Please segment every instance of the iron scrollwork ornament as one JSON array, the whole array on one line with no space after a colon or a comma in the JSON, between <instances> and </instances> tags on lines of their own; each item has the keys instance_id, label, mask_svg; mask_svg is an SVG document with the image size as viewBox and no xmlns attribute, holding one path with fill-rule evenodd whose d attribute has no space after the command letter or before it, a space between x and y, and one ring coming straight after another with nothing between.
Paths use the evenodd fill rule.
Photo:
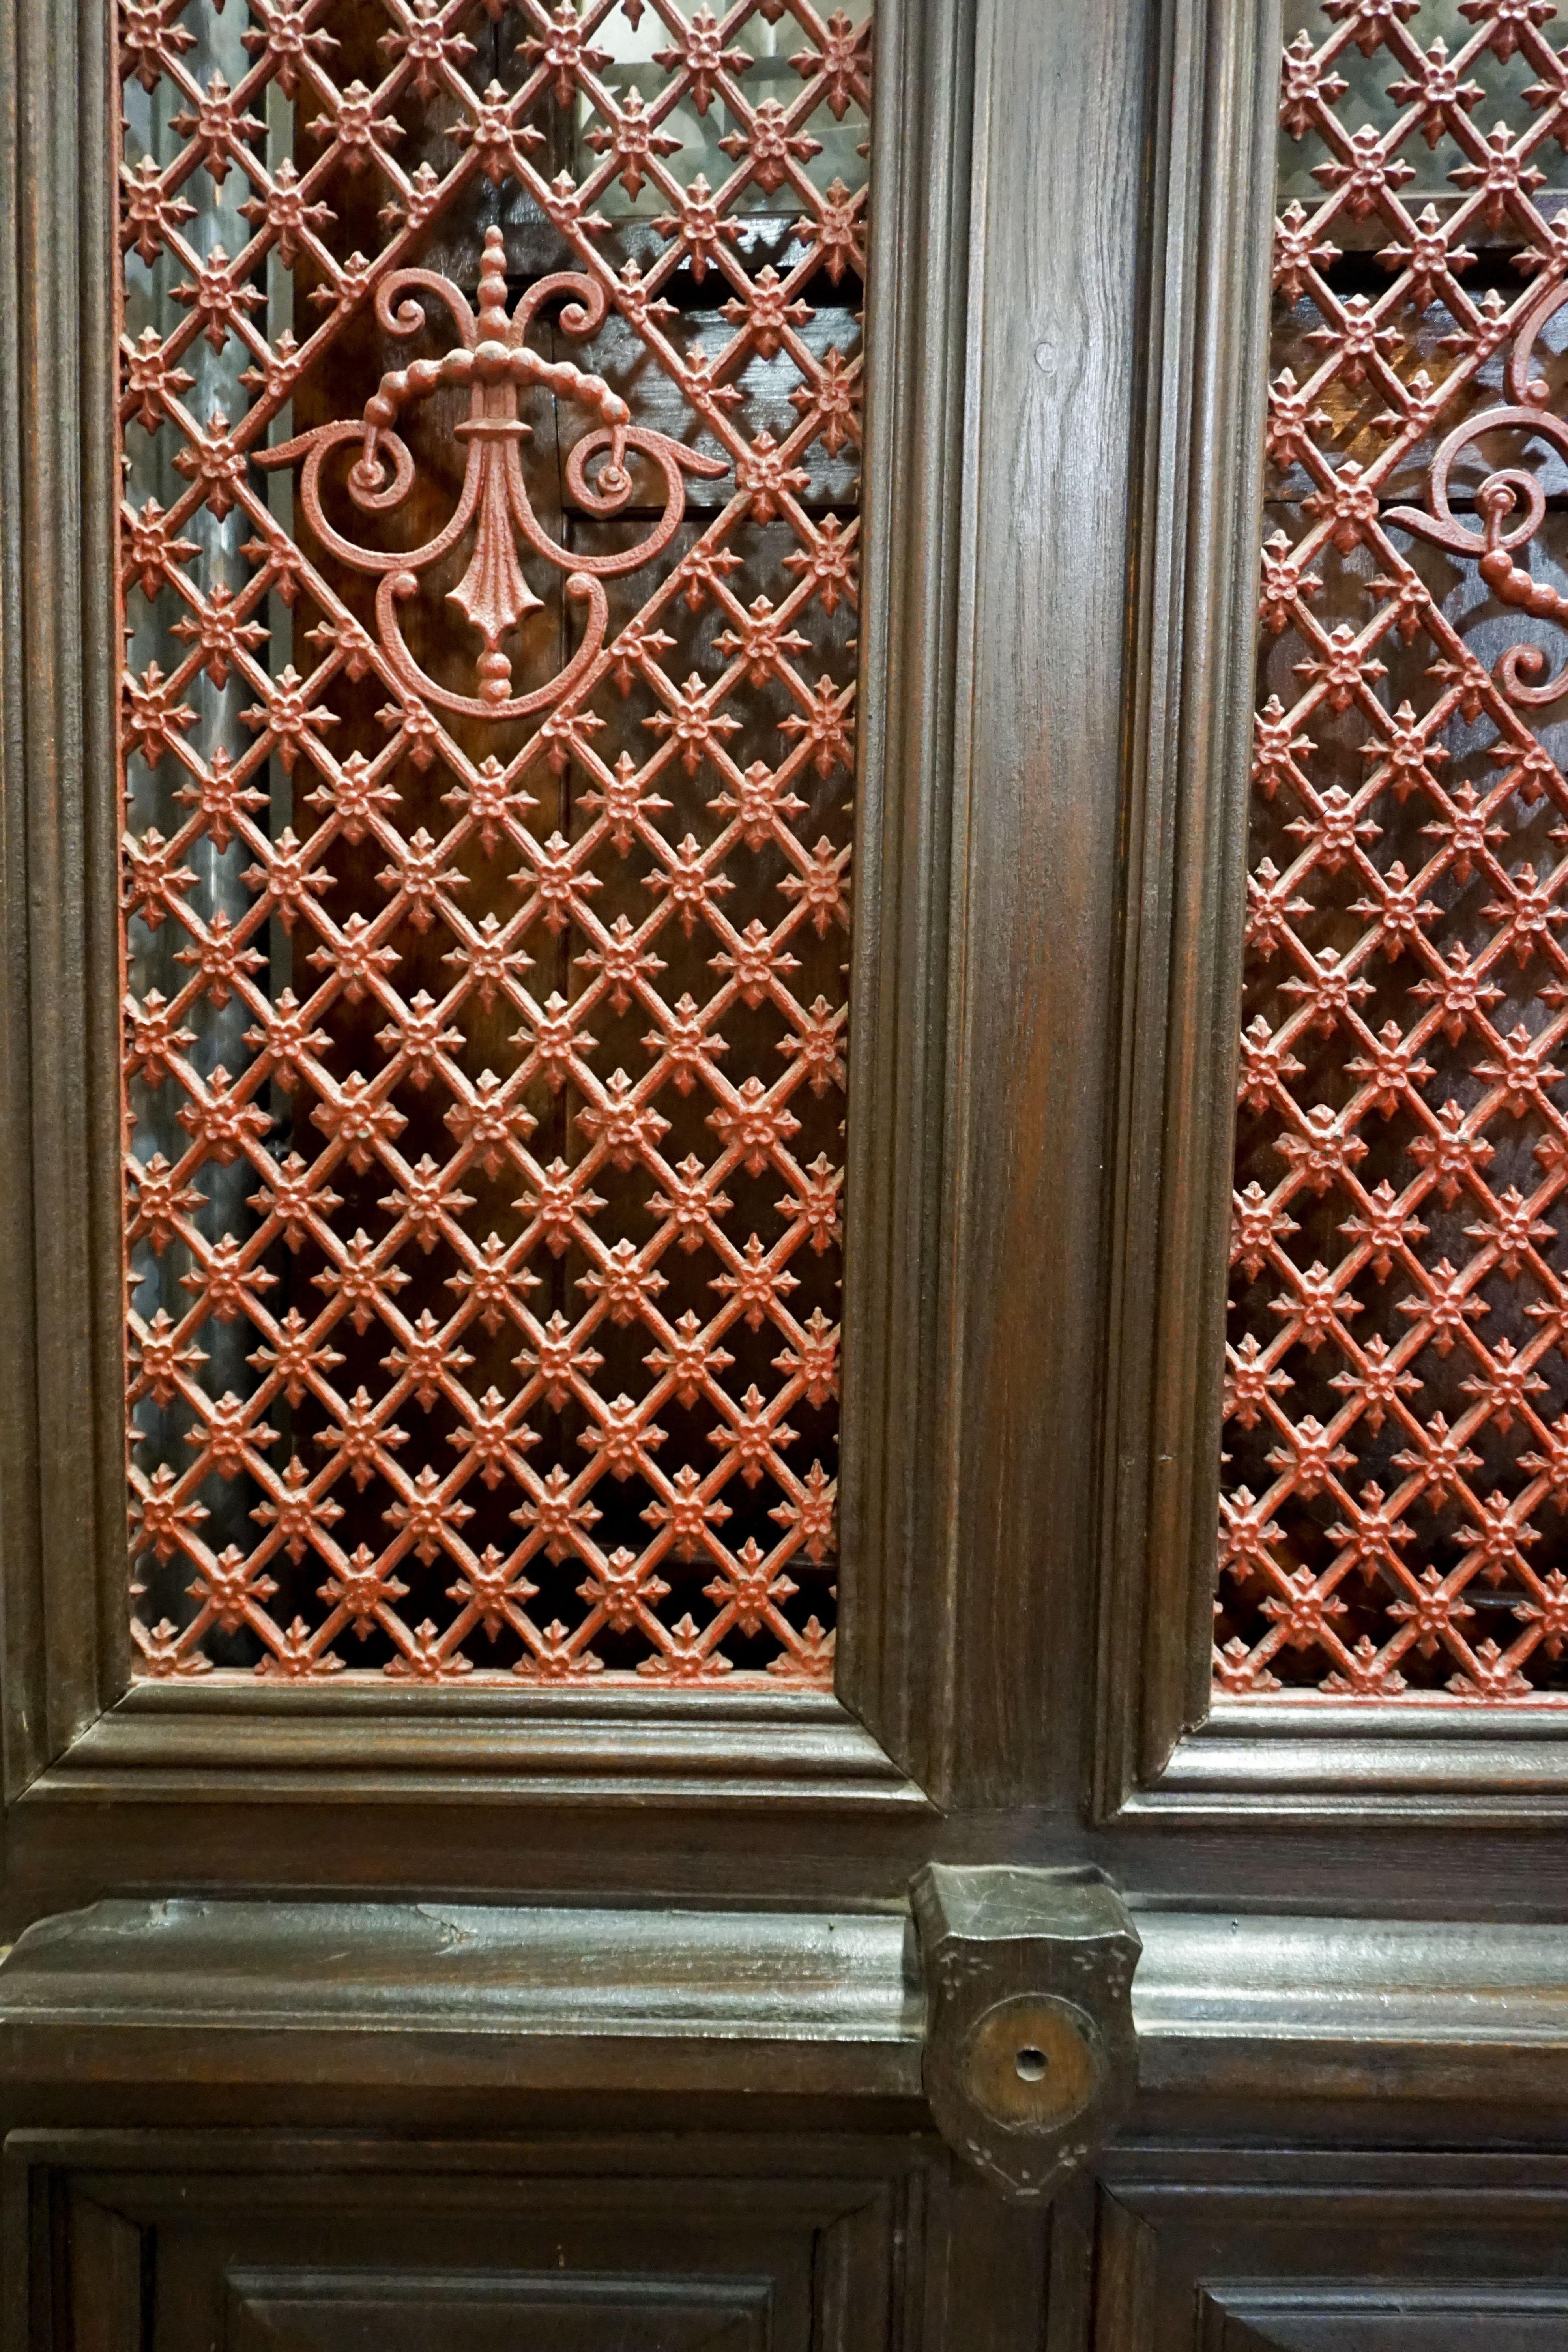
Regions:
<instances>
[{"instance_id":1,"label":"iron scrollwork ornament","mask_svg":"<svg viewBox=\"0 0 1568 2352\"><path fill-rule=\"evenodd\" d=\"M387 334L407 340L425 330L427 312L413 293L433 296L450 314L460 340L440 358L419 359L385 375L359 418L329 423L257 456L263 467L301 466L299 499L320 541L346 565L379 579L374 610L380 643L400 680L416 695L449 711L502 722L552 709L573 691L604 646L608 607L603 580L643 568L668 546L685 516L684 472L716 478L728 468L663 434L634 424L626 403L597 374L546 359L528 346L528 331L546 304L568 296L559 315L565 334L585 340L601 328L608 307L605 287L585 274L560 272L532 282L509 311L502 232L493 226L486 234L477 314L451 278L418 267L392 271L376 288L374 314ZM418 548L382 552L360 546L332 527L322 508L321 469L331 451L352 442L361 450L346 478L349 498L367 516L385 516L404 506L416 484L416 466L396 424L412 404L453 385L468 390L469 414L455 429L468 454L458 507L443 529ZM530 498L521 454L531 429L519 413L519 394L537 386L596 415L597 425L573 445L563 470L568 494L596 520L625 512L635 489L626 453L638 451L663 477L664 510L647 536L614 553L588 554L563 548L541 525ZM397 606L419 592L422 576L449 554L471 530L473 548L464 577L447 595L483 641L476 664L479 693L468 697L440 687L416 662L402 633ZM526 583L519 554L519 541L563 572L567 600L587 607L584 632L571 659L551 680L529 693L514 694L506 640L543 601Z\"/></svg>"},{"instance_id":2,"label":"iron scrollwork ornament","mask_svg":"<svg viewBox=\"0 0 1568 2352\"><path fill-rule=\"evenodd\" d=\"M1460 453L1495 433L1514 433L1550 444L1568 462L1568 424L1549 409L1550 385L1531 372L1535 342L1549 320L1568 302L1568 289L1553 282L1525 315L1513 337L1505 373L1507 401L1481 410L1447 435L1436 452L1426 481L1426 510L1405 507L1390 509L1386 520L1454 553L1474 560L1483 582L1500 604L1538 618L1568 624L1568 600L1514 559L1533 540L1546 514L1546 499L1538 475L1521 465L1491 469L1474 493L1479 528L1453 512L1448 491L1452 469ZM1544 683L1531 684L1549 667L1546 653L1528 641L1510 646L1494 664L1492 675L1500 691L1515 705L1540 708L1568 696L1568 663Z\"/></svg>"}]
</instances>

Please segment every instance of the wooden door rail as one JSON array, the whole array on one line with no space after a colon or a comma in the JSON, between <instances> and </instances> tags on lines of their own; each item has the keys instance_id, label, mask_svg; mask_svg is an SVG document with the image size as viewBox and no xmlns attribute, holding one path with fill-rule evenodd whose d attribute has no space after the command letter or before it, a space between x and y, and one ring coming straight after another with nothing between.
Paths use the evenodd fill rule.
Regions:
<instances>
[{"instance_id":1,"label":"wooden door rail","mask_svg":"<svg viewBox=\"0 0 1568 2352\"><path fill-rule=\"evenodd\" d=\"M156 2119L373 2119L412 2095L430 2120L551 2115L553 2095L612 2107L654 2102L681 2126L700 2121L704 2101L743 2099L748 2126L784 2108L826 2128L941 2129L1000 2187L1049 2194L1058 2153L1081 2142L1091 2158L1096 2133L1036 2112L1033 2144L1016 2138L955 2118L952 2075L979 2016L1063 1996L1047 1951L1070 1967L1085 1874L938 1871L917 1880L915 1905L855 1911L206 1899L108 1900L32 1925L0 1966L0 2105L8 2122L124 2118L127 2097ZM1461 2108L1468 2137L1517 2137L1528 2099L1531 2130L1560 2131L1568 2099L1568 1942L1556 1926L1209 1914L1133 1908L1141 1952L1130 1997L1138 2086L1125 2122L1112 2112L1131 2082L1113 2083L1100 2121L1121 2140L1170 2129L1199 2102L1218 2131L1373 2129L1386 2141L1450 2134ZM1092 1971L1073 1990L1115 2053L1118 2029ZM952 1985L974 1989L969 2012L943 2016L942 1954ZM1040 2028L1016 2044L1066 2063ZM1006 2177L1010 2159L1035 2172L1035 2187Z\"/></svg>"}]
</instances>

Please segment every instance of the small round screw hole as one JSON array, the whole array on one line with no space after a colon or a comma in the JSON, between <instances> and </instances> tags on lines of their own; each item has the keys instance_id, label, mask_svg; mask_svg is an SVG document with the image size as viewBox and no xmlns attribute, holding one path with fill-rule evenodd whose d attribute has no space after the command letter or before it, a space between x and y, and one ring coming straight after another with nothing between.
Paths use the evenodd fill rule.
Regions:
<instances>
[{"instance_id":1,"label":"small round screw hole","mask_svg":"<svg viewBox=\"0 0 1568 2352\"><path fill-rule=\"evenodd\" d=\"M1042 2080L1047 2073L1047 2062L1045 2053L1038 2046L1027 2045L1017 2049L1015 2061L1016 2071L1020 2080L1028 2083L1037 2083Z\"/></svg>"}]
</instances>

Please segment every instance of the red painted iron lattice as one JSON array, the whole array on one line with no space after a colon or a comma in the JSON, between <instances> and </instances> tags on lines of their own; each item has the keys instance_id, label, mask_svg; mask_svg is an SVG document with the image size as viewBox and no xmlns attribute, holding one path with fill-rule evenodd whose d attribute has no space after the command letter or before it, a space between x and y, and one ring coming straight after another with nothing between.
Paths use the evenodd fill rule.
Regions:
<instances>
[{"instance_id":1,"label":"red painted iron lattice","mask_svg":"<svg viewBox=\"0 0 1568 2352\"><path fill-rule=\"evenodd\" d=\"M120 0L124 90L121 589L132 1620L139 1670L151 1675L651 1677L675 1685L824 1683L832 1666L838 1264L869 23L802 0L741 0L724 15L650 0Z\"/></svg>"},{"instance_id":2,"label":"red painted iron lattice","mask_svg":"<svg viewBox=\"0 0 1568 2352\"><path fill-rule=\"evenodd\" d=\"M1216 1685L1222 1693L1561 1705L1568 1695L1568 68L1550 0L1331 0L1288 13L1263 587L1227 1383Z\"/></svg>"}]
</instances>

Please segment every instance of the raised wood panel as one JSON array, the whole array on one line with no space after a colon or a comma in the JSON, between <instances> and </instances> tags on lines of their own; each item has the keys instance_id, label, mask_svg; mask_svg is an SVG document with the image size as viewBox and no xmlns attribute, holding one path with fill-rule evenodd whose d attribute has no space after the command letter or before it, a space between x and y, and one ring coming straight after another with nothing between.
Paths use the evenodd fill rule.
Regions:
<instances>
[{"instance_id":1,"label":"raised wood panel","mask_svg":"<svg viewBox=\"0 0 1568 2352\"><path fill-rule=\"evenodd\" d=\"M470 2169L456 2148L407 2149L404 2166L365 2171L353 2147L301 2147L270 2171L247 2167L234 2147L186 2142L179 2168L58 2175L52 2200L53 2327L65 2326L69 2352L889 2352L895 2227L906 2200L897 2179L619 2172L609 2148L578 2150L578 2175L540 2173L518 2149L519 2168ZM30 2351L49 2342L36 2307Z\"/></svg>"},{"instance_id":2,"label":"raised wood panel","mask_svg":"<svg viewBox=\"0 0 1568 2352\"><path fill-rule=\"evenodd\" d=\"M1369 2154L1199 2148L1130 2150L1110 2161L1100 2200L1095 2258L1094 2352L1552 2352L1568 2345L1568 2166L1558 2157Z\"/></svg>"},{"instance_id":3,"label":"raised wood panel","mask_svg":"<svg viewBox=\"0 0 1568 2352\"><path fill-rule=\"evenodd\" d=\"M4 2352L258 2352L258 2341L232 2332L265 2316L298 2330L369 2302L374 2326L304 2342L309 2352L405 2352L384 2313L422 2305L429 2322L410 2352L489 2352L487 2298L513 2298L504 2352L689 2352L698 2313L726 2329L763 2315L763 2352L1036 2352L1043 2341L1047 2221L994 2198L928 2140L858 2133L679 2133L665 2126L639 2136L565 2133L415 2141L391 2133L271 2133L249 2126L227 2131L12 2131L5 2146L5 2226L0 2252ZM569 2313L595 2315L600 2336L550 2336ZM648 2334L647 2307L673 2317Z\"/></svg>"},{"instance_id":4,"label":"raised wood panel","mask_svg":"<svg viewBox=\"0 0 1568 2352\"><path fill-rule=\"evenodd\" d=\"M73 2273L68 2305L69 2315L68 2352L141 2352L149 2315L144 2289L144 2242L142 2233L123 2217L90 2200L78 2200L68 2206L64 2218L67 2251L60 2249ZM33 2336L41 2333L41 2298L35 2296Z\"/></svg>"},{"instance_id":5,"label":"raised wood panel","mask_svg":"<svg viewBox=\"0 0 1568 2352\"><path fill-rule=\"evenodd\" d=\"M5 2141L0 2270L5 2352L1012 2352L1044 2342L1045 2218L995 2199L930 2142L907 2136L806 2132L719 2136L659 2126L639 2135L534 2132L506 2137L270 2132L253 2126L244 2100L236 2129L12 2131Z\"/></svg>"}]
</instances>

